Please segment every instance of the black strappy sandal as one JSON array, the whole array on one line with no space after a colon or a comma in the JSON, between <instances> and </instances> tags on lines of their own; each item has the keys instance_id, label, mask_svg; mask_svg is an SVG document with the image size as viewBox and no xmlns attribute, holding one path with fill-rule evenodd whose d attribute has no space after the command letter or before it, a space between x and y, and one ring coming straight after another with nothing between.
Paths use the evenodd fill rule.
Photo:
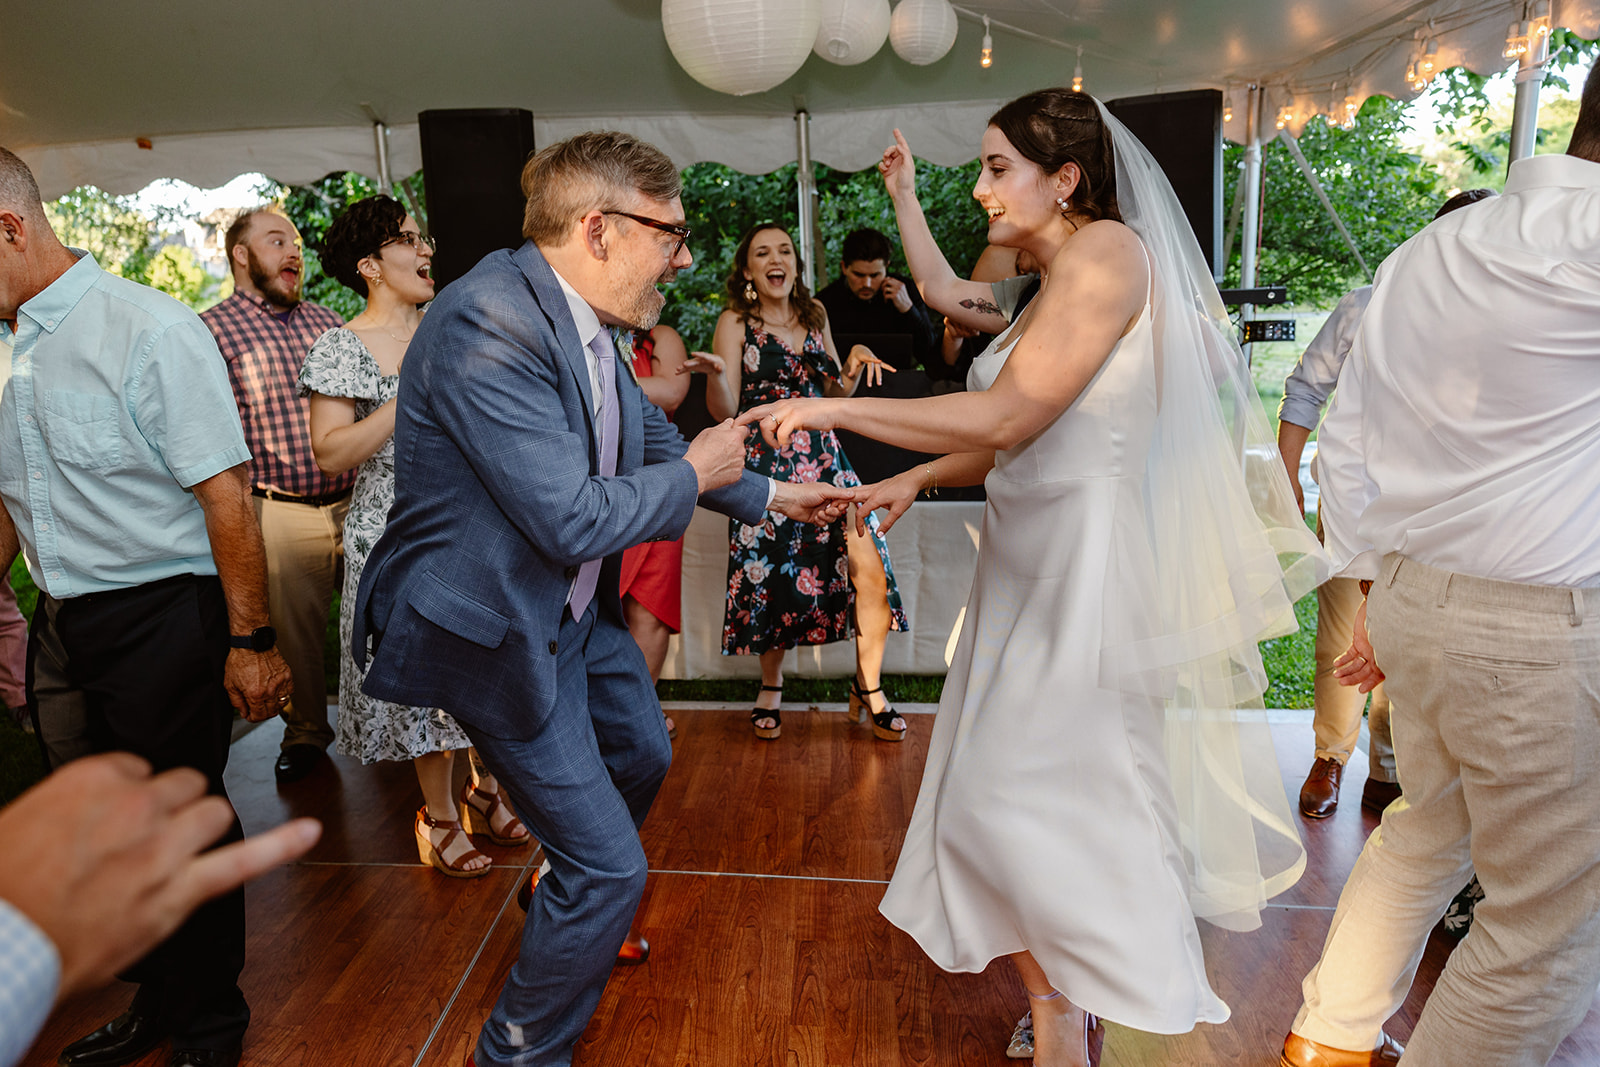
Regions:
<instances>
[{"instance_id":1,"label":"black strappy sandal","mask_svg":"<svg viewBox=\"0 0 1600 1067\"><path fill-rule=\"evenodd\" d=\"M892 725L895 718L900 717L892 706L887 706L883 713L871 714L870 695L883 691L880 687L861 691L853 681L850 690L849 714L854 722L866 723L870 717L875 736L881 740L899 742L904 740L906 731L904 727L895 730Z\"/></svg>"},{"instance_id":2,"label":"black strappy sandal","mask_svg":"<svg viewBox=\"0 0 1600 1067\"><path fill-rule=\"evenodd\" d=\"M753 707L751 711L751 722L756 736L761 739L771 740L779 738L781 731L781 716L779 708L770 708ZM782 692L782 686L770 686L762 683L759 690L763 691ZM770 719L773 723L772 727L763 727L755 724L764 719Z\"/></svg>"}]
</instances>

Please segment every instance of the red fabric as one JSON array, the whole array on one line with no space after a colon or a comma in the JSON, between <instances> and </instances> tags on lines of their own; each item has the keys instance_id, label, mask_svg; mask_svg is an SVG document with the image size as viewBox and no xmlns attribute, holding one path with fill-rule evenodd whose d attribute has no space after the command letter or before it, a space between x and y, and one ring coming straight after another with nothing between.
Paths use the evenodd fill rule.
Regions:
<instances>
[{"instance_id":1,"label":"red fabric","mask_svg":"<svg viewBox=\"0 0 1600 1067\"><path fill-rule=\"evenodd\" d=\"M624 596L631 596L675 634L681 631L681 567L683 543L681 538L671 542L648 542L625 550L621 562L620 592ZM647 331L635 331L633 335L634 351L632 366L638 377L652 376L654 340Z\"/></svg>"}]
</instances>

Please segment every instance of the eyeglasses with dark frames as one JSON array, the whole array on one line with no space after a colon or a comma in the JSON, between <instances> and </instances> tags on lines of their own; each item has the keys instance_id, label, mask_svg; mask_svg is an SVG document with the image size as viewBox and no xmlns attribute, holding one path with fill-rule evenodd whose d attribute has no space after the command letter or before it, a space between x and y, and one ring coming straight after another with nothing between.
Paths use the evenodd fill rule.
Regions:
<instances>
[{"instance_id":1,"label":"eyeglasses with dark frames","mask_svg":"<svg viewBox=\"0 0 1600 1067\"><path fill-rule=\"evenodd\" d=\"M679 238L670 256L674 259L683 249L692 232L689 227L671 223L623 211L602 209L602 214L616 215L628 218L641 224Z\"/></svg>"},{"instance_id":2,"label":"eyeglasses with dark frames","mask_svg":"<svg viewBox=\"0 0 1600 1067\"><path fill-rule=\"evenodd\" d=\"M392 244L403 244L419 252L424 245L431 252L436 252L437 248L436 240L430 235L406 231L380 245L380 249Z\"/></svg>"}]
</instances>

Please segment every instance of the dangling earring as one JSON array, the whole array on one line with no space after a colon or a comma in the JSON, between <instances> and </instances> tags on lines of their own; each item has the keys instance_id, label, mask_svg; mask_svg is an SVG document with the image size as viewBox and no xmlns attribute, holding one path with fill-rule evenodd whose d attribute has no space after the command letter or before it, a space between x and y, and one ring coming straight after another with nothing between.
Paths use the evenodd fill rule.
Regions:
<instances>
[{"instance_id":1,"label":"dangling earring","mask_svg":"<svg viewBox=\"0 0 1600 1067\"><path fill-rule=\"evenodd\" d=\"M1056 201L1061 214L1064 218L1070 217L1072 210L1070 200L1059 196Z\"/></svg>"},{"instance_id":2,"label":"dangling earring","mask_svg":"<svg viewBox=\"0 0 1600 1067\"><path fill-rule=\"evenodd\" d=\"M747 279L743 291L744 298L749 302L753 303L757 300L758 294L751 280Z\"/></svg>"}]
</instances>

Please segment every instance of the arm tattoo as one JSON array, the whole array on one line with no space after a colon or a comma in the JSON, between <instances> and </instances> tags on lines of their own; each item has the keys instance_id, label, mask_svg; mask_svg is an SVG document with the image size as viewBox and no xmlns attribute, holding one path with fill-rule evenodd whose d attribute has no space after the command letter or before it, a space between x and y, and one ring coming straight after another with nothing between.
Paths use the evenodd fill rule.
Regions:
<instances>
[{"instance_id":1,"label":"arm tattoo","mask_svg":"<svg viewBox=\"0 0 1600 1067\"><path fill-rule=\"evenodd\" d=\"M1005 314L1002 308L989 300L981 299L964 299L959 302L959 306L985 314L993 315L1004 319Z\"/></svg>"}]
</instances>

